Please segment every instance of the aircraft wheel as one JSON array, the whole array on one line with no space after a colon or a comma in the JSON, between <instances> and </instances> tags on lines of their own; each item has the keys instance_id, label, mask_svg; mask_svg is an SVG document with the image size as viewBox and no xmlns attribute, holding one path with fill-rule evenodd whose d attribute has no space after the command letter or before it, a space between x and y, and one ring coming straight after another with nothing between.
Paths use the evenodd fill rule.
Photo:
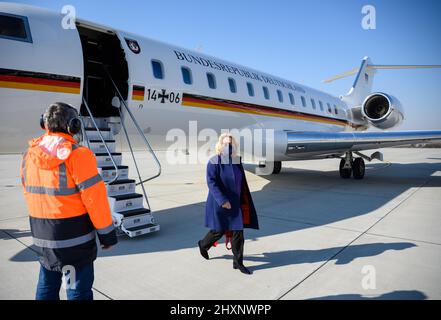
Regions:
<instances>
[{"instance_id":1,"label":"aircraft wheel","mask_svg":"<svg viewBox=\"0 0 441 320\"><path fill-rule=\"evenodd\" d=\"M281 171L282 166L282 162L280 161L275 161L273 164L273 170L272 174L279 174Z\"/></svg>"},{"instance_id":2,"label":"aircraft wheel","mask_svg":"<svg viewBox=\"0 0 441 320\"><path fill-rule=\"evenodd\" d=\"M280 161L276 161L272 163L273 165L272 174L279 174L281 171L282 166L282 162ZM268 164L269 163L262 164L264 163L260 163L258 166L260 168L266 168Z\"/></svg>"},{"instance_id":3,"label":"aircraft wheel","mask_svg":"<svg viewBox=\"0 0 441 320\"><path fill-rule=\"evenodd\" d=\"M353 167L353 175L354 179L363 179L363 178L365 174L365 163L363 159L361 158L356 158L353 162L352 169Z\"/></svg>"},{"instance_id":4,"label":"aircraft wheel","mask_svg":"<svg viewBox=\"0 0 441 320\"><path fill-rule=\"evenodd\" d=\"M352 168L344 168L345 160L346 159L341 159L339 169L340 174L341 178L346 179L350 178L352 173Z\"/></svg>"}]
</instances>

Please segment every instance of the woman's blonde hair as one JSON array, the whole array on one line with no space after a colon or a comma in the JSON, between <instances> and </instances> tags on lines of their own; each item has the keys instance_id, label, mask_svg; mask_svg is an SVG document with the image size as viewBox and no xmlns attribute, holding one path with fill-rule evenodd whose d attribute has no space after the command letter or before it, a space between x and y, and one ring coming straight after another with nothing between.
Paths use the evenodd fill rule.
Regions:
<instances>
[{"instance_id":1,"label":"woman's blonde hair","mask_svg":"<svg viewBox=\"0 0 441 320\"><path fill-rule=\"evenodd\" d=\"M215 151L217 155L221 155L222 151L223 144L223 140L227 137L228 137L232 140L231 141L233 148L233 152L232 156L235 157L237 154L237 143L234 137L229 133L222 133L219 137L218 142L217 142L215 147Z\"/></svg>"}]
</instances>

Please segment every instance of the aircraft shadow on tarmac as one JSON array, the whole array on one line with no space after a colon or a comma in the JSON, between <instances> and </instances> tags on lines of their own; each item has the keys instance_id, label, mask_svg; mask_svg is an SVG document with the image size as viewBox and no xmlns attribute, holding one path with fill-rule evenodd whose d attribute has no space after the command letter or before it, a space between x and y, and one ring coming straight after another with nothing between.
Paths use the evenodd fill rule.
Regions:
<instances>
[{"instance_id":1,"label":"aircraft shadow on tarmac","mask_svg":"<svg viewBox=\"0 0 441 320\"><path fill-rule=\"evenodd\" d=\"M356 294L346 294L317 297L309 299L307 300L422 300L427 299L427 296L423 293L419 291L415 290L399 290L387 293L378 296L372 295L372 296Z\"/></svg>"},{"instance_id":2,"label":"aircraft shadow on tarmac","mask_svg":"<svg viewBox=\"0 0 441 320\"><path fill-rule=\"evenodd\" d=\"M245 237L248 241L257 241L263 237L292 232L329 224L364 215L378 209L410 188L422 186L429 187L441 187L441 177L431 175L441 169L440 163L393 164L387 167L382 163L366 164L366 176L364 180L344 180L339 177L338 171L320 171L289 168L283 168L280 175L263 176L269 182L260 190L251 193L259 216L260 230L246 230ZM157 211L152 207L156 219L161 226L161 231L151 234L131 239L124 236L119 238L119 243L110 251L99 251L99 256L119 256L186 249L197 248L197 241L203 237L207 231L204 225L204 201ZM293 243L293 251L262 253L262 257L247 256L245 251L245 260L263 261L263 265L255 268L255 270L269 268L287 264L315 262L330 258L342 248L325 248L314 251L301 250L302 243ZM335 259L338 264L348 263L358 257L378 255L388 250L405 250L415 244L399 242L397 243L379 243L350 246L343 251L344 255ZM14 238L29 236L29 230L5 230ZM29 261L29 253L20 252L9 259L13 261ZM254 173L255 166L245 165L246 170ZM201 258L195 255L195 259Z\"/></svg>"}]
</instances>

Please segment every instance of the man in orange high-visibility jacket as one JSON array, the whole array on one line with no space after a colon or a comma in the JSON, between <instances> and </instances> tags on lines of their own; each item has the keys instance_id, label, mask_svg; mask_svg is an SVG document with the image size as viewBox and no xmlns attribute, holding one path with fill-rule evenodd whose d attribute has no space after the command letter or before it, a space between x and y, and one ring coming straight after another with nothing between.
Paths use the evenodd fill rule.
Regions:
<instances>
[{"instance_id":1,"label":"man in orange high-visibility jacket","mask_svg":"<svg viewBox=\"0 0 441 320\"><path fill-rule=\"evenodd\" d=\"M46 299L55 300L59 299L59 291L61 286L63 273L69 280L66 290L68 299L93 299L92 286L94 278L93 262L97 256L96 234L103 249L109 249L118 242L113 224L105 186L98 172L96 158L92 151L85 147L78 145L73 136L81 131L81 121L75 108L63 103L51 104L42 117L41 124L46 130L45 134L29 142L29 148L22 158L21 169L22 183L30 217L30 223L34 244L39 252L41 266L36 296L38 300Z\"/></svg>"}]
</instances>

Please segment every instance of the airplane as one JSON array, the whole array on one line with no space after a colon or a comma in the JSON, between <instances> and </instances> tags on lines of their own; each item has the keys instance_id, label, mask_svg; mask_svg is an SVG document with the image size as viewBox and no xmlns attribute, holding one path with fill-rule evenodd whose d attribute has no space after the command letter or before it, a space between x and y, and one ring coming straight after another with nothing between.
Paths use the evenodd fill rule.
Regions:
<instances>
[{"instance_id":1,"label":"airplane","mask_svg":"<svg viewBox=\"0 0 441 320\"><path fill-rule=\"evenodd\" d=\"M375 65L367 56L363 59L360 67L332 78L328 82L355 75L353 86L345 96L337 97L301 84L214 57L78 18L73 29L62 27L63 14L32 6L10 3L0 3L0 103L2 107L0 121L2 136L0 143L0 153L23 152L28 139L41 134L37 121L45 107L56 101L66 102L77 108L80 114L86 117L91 113L96 120L109 125L118 134L129 110L139 127L129 129L128 135L135 150L146 142L145 137L138 135L140 131L147 135L156 150L166 149L170 144L165 138L170 128L179 128L189 134L189 121L197 121L200 127L213 129L218 132L228 128L271 129L274 133L274 158L270 160L259 161L260 166L270 165L273 174L280 173L283 161L332 158L340 159L339 172L342 178L362 179L365 174L365 160L383 160L383 155L377 151L370 156L364 155L361 151L401 145L441 141L441 131L386 131L399 125L405 120L405 113L398 99L390 94L371 91L376 70L400 68L439 68L441 65ZM366 131L371 128L376 128L382 131Z\"/></svg>"}]
</instances>

